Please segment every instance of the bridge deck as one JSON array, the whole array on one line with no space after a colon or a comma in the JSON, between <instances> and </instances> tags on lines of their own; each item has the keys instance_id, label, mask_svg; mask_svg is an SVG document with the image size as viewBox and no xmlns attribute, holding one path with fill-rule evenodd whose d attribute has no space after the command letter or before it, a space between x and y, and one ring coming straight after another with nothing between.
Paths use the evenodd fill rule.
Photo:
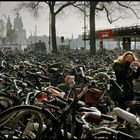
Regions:
<instances>
[{"instance_id":1,"label":"bridge deck","mask_svg":"<svg viewBox=\"0 0 140 140\"><path fill-rule=\"evenodd\" d=\"M122 38L131 38L131 41L140 41L140 25L136 25L136 26L125 27L117 28L109 29L101 30L97 30L96 33L96 38L99 39L100 39L99 35L98 33L102 31L111 30L112 34L112 35L111 39L120 40L122 40ZM89 40L89 32L84 33L86 34L82 33L84 34L82 36L83 40ZM109 37L105 37L102 39L109 39Z\"/></svg>"}]
</instances>

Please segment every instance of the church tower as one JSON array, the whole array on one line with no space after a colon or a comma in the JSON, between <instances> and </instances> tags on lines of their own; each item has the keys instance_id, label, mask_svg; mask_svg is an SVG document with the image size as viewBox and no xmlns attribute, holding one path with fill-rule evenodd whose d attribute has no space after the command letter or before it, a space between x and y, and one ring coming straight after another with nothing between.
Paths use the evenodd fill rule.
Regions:
<instances>
[{"instance_id":1,"label":"church tower","mask_svg":"<svg viewBox=\"0 0 140 140\"><path fill-rule=\"evenodd\" d=\"M8 37L10 37L11 32L12 28L12 24L11 23L10 18L9 16L7 21L6 28L7 30L6 35Z\"/></svg>"},{"instance_id":2,"label":"church tower","mask_svg":"<svg viewBox=\"0 0 140 140\"><path fill-rule=\"evenodd\" d=\"M17 16L14 20L14 30L18 32L24 31L23 30L23 24L22 19L19 15L19 13L17 13Z\"/></svg>"},{"instance_id":3,"label":"church tower","mask_svg":"<svg viewBox=\"0 0 140 140\"><path fill-rule=\"evenodd\" d=\"M25 28L24 30L23 28L23 24L22 19L19 15L19 13L17 13L17 16L14 20L14 29L17 35L17 42L16 43L20 45L27 46L26 32Z\"/></svg>"}]
</instances>

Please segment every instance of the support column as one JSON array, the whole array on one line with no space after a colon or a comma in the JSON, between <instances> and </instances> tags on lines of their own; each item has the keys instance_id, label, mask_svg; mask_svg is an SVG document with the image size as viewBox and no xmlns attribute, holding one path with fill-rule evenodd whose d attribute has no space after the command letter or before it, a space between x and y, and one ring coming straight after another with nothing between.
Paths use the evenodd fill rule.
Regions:
<instances>
[{"instance_id":1,"label":"support column","mask_svg":"<svg viewBox=\"0 0 140 140\"><path fill-rule=\"evenodd\" d=\"M127 38L123 38L123 40L122 45L124 50L129 51L131 50L131 38L129 37Z\"/></svg>"}]
</instances>

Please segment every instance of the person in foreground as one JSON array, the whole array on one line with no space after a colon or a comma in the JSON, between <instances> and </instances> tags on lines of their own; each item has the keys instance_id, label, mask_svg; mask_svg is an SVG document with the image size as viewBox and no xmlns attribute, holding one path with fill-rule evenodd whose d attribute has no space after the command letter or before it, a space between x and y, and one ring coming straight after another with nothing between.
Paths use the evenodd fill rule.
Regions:
<instances>
[{"instance_id":1,"label":"person in foreground","mask_svg":"<svg viewBox=\"0 0 140 140\"><path fill-rule=\"evenodd\" d=\"M115 72L116 77L116 81L118 84L118 85L122 87L123 91L123 97L122 95L118 101L118 107L123 108L121 109L126 109L126 104L124 104L128 101L130 101L134 100L134 89L133 80L138 78L140 75L140 63L133 52L129 51L128 51L123 54L124 55L119 56L116 60L114 60L113 68Z\"/></svg>"}]
</instances>

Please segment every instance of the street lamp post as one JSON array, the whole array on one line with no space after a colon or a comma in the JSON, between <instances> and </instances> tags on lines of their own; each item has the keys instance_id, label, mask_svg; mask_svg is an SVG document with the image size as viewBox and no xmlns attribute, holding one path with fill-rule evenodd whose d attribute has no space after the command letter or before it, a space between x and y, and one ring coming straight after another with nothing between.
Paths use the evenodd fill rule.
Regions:
<instances>
[{"instance_id":1,"label":"street lamp post","mask_svg":"<svg viewBox=\"0 0 140 140\"><path fill-rule=\"evenodd\" d=\"M51 14L49 10L49 43L48 41L49 45L49 51L51 51Z\"/></svg>"},{"instance_id":2,"label":"street lamp post","mask_svg":"<svg viewBox=\"0 0 140 140\"><path fill-rule=\"evenodd\" d=\"M69 39L69 49L71 49L71 41L73 40Z\"/></svg>"},{"instance_id":3,"label":"street lamp post","mask_svg":"<svg viewBox=\"0 0 140 140\"><path fill-rule=\"evenodd\" d=\"M84 3L84 48L86 51L86 11L85 0Z\"/></svg>"},{"instance_id":4,"label":"street lamp post","mask_svg":"<svg viewBox=\"0 0 140 140\"><path fill-rule=\"evenodd\" d=\"M35 24L35 42L36 44L36 40L37 32L37 26Z\"/></svg>"}]
</instances>

